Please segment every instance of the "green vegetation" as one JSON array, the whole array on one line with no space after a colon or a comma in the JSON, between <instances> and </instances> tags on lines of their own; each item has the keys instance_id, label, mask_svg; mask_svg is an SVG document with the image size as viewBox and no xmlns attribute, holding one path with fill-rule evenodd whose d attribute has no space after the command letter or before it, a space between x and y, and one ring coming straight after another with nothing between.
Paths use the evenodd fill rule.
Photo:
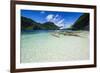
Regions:
<instances>
[{"instance_id":1,"label":"green vegetation","mask_svg":"<svg viewBox=\"0 0 100 73\"><path fill-rule=\"evenodd\" d=\"M77 30L89 30L89 14L88 13L84 13L83 15L79 17L77 21L73 24L71 28L68 29Z\"/></svg>"},{"instance_id":2,"label":"green vegetation","mask_svg":"<svg viewBox=\"0 0 100 73\"><path fill-rule=\"evenodd\" d=\"M57 26L52 22L47 22L43 24L42 23L42 27L46 30L58 30L60 28Z\"/></svg>"},{"instance_id":3,"label":"green vegetation","mask_svg":"<svg viewBox=\"0 0 100 73\"><path fill-rule=\"evenodd\" d=\"M31 30L35 29L33 30L38 29L42 29L40 25L40 23L38 23L29 18L28 18L21 16L21 30L26 31L24 30L29 30L27 31Z\"/></svg>"},{"instance_id":4,"label":"green vegetation","mask_svg":"<svg viewBox=\"0 0 100 73\"><path fill-rule=\"evenodd\" d=\"M60 28L57 26L52 22L48 22L41 24L42 23L38 23L33 20L32 19L21 16L21 30L24 31L38 30L55 30Z\"/></svg>"}]
</instances>

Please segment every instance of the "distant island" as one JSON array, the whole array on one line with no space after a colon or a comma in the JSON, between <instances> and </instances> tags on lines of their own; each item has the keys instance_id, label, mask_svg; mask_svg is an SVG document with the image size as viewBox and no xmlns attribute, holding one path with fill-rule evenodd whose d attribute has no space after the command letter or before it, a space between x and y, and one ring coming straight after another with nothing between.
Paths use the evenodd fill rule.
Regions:
<instances>
[{"instance_id":1,"label":"distant island","mask_svg":"<svg viewBox=\"0 0 100 73\"><path fill-rule=\"evenodd\" d=\"M22 32L25 31L23 32L28 31L41 30L85 30L89 31L89 14L87 13L85 13L79 17L73 25L69 28L59 29L61 28L52 22L39 23L27 17L21 16L21 30Z\"/></svg>"}]
</instances>

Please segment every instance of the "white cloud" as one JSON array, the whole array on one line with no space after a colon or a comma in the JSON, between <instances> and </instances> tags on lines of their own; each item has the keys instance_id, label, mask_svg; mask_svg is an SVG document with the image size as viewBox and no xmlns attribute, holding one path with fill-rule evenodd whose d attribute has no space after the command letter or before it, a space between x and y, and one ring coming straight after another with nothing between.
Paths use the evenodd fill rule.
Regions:
<instances>
[{"instance_id":1,"label":"white cloud","mask_svg":"<svg viewBox=\"0 0 100 73\"><path fill-rule=\"evenodd\" d=\"M64 21L63 17L62 19L60 15L56 14L57 15L50 14L46 16L46 20L49 21L54 22L52 23L56 23L54 24L60 27L63 28L64 28Z\"/></svg>"},{"instance_id":2,"label":"white cloud","mask_svg":"<svg viewBox=\"0 0 100 73\"><path fill-rule=\"evenodd\" d=\"M52 21L57 21L59 17L58 13L57 15L55 15Z\"/></svg>"},{"instance_id":3,"label":"white cloud","mask_svg":"<svg viewBox=\"0 0 100 73\"><path fill-rule=\"evenodd\" d=\"M46 17L47 21L51 21L54 17L54 15L52 14L50 14Z\"/></svg>"},{"instance_id":4,"label":"white cloud","mask_svg":"<svg viewBox=\"0 0 100 73\"><path fill-rule=\"evenodd\" d=\"M64 26L64 19L59 20L56 24L58 26L63 28Z\"/></svg>"},{"instance_id":5,"label":"white cloud","mask_svg":"<svg viewBox=\"0 0 100 73\"><path fill-rule=\"evenodd\" d=\"M58 24L62 24L64 21L64 19L61 19L61 20L56 23Z\"/></svg>"}]
</instances>

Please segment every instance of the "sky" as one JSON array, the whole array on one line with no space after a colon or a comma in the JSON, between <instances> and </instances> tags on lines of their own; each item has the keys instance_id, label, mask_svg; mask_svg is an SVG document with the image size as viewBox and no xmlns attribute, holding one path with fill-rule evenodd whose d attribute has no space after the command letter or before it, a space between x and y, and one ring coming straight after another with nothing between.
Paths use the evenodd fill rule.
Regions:
<instances>
[{"instance_id":1,"label":"sky","mask_svg":"<svg viewBox=\"0 0 100 73\"><path fill-rule=\"evenodd\" d=\"M84 13L74 12L65 12L51 11L43 11L29 10L21 10L21 16L23 16L29 18L30 18L35 21L40 23L51 22L55 23L55 25L56 25L63 28L68 28L72 25L74 25L72 24L76 22L75 21Z\"/></svg>"}]
</instances>

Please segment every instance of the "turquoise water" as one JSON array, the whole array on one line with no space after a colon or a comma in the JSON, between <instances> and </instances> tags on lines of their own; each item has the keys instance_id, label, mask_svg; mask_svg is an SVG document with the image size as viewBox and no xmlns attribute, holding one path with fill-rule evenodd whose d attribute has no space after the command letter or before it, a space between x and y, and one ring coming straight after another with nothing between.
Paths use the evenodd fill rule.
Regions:
<instances>
[{"instance_id":1,"label":"turquoise water","mask_svg":"<svg viewBox=\"0 0 100 73\"><path fill-rule=\"evenodd\" d=\"M84 60L89 59L89 32L87 31L81 31L76 33L81 37L76 36L62 35L63 34L54 33L54 31L36 31L34 32L26 33L22 33L21 38L21 63L29 63L34 62L32 63L37 62L35 63L40 62L60 62L64 61L79 60Z\"/></svg>"}]
</instances>

